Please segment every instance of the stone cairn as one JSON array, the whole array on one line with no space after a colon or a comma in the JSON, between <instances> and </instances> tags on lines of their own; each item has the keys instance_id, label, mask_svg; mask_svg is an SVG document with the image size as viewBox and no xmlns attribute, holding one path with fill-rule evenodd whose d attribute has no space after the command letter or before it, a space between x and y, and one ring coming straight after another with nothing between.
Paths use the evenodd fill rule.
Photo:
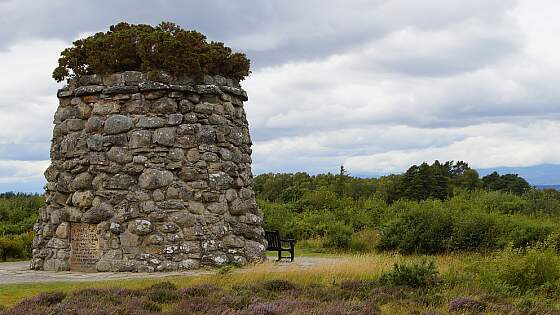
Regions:
<instances>
[{"instance_id":1,"label":"stone cairn","mask_svg":"<svg viewBox=\"0 0 560 315\"><path fill-rule=\"evenodd\" d=\"M123 271L144 272L196 269L202 266L219 266L229 263L243 265L265 259L265 244L261 213L257 206L252 186L250 137L243 102L248 99L238 82L218 76L205 76L203 81L197 83L189 77L178 78L162 73L156 74L128 71L109 75L91 75L72 80L57 94L60 103L54 117L54 128L51 149L51 164L46 171L46 206L40 209L38 221L34 228L33 257L31 268L41 270Z\"/></svg>"}]
</instances>

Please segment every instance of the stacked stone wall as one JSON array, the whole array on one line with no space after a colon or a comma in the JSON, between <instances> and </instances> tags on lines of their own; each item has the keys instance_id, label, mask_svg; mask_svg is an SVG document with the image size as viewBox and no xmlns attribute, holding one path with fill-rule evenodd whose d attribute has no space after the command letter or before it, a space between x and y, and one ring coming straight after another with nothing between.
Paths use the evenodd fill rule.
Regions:
<instances>
[{"instance_id":1,"label":"stacked stone wall","mask_svg":"<svg viewBox=\"0 0 560 315\"><path fill-rule=\"evenodd\" d=\"M152 75L131 71L105 76L93 75L74 80L58 93L60 105L55 113L50 165L45 173L47 202L34 229L32 268L58 271L80 269L85 266L74 265L77 255L80 232L90 227L97 233L97 242L85 244L94 259L93 271L168 271L221 265L232 263L243 265L264 259L265 244L261 213L257 206L252 186L250 136L243 102L248 98L237 82L218 76L206 76L203 83L196 83L190 78L176 78L163 74Z\"/></svg>"}]
</instances>

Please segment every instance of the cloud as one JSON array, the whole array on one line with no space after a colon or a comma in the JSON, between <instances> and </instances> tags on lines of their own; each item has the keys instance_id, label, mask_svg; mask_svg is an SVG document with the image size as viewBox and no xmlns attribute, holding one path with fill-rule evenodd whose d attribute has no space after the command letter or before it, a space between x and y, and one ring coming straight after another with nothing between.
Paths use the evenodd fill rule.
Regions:
<instances>
[{"instance_id":1,"label":"cloud","mask_svg":"<svg viewBox=\"0 0 560 315\"><path fill-rule=\"evenodd\" d=\"M52 122L57 103L56 92L58 85L49 77L56 61L52 56L60 51L67 44L59 41L25 41L17 44L4 51L0 51L0 67L6 75L0 76L0 124L2 128L0 134L0 159L17 160L47 160L49 156L49 145L52 134Z\"/></svg>"},{"instance_id":2,"label":"cloud","mask_svg":"<svg viewBox=\"0 0 560 315\"><path fill-rule=\"evenodd\" d=\"M381 38L395 31L409 28L425 30L435 30L470 21L474 24L485 26L489 29L509 23L508 12L514 8L515 1L509 0L475 0L467 2L456 0L430 0L415 4L405 0L355 0L351 2L344 0L323 1L315 0L300 1L296 5L290 1L256 0L229 1L219 0L197 1L160 0L156 1L111 1L107 0L91 1L61 0L54 2L23 0L11 0L0 4L0 12L4 13L0 25L0 45L10 45L23 39L58 39L70 42L83 32L94 32L106 30L107 26L124 20L129 22L157 24L163 20L175 21L184 27L198 29L213 39L222 41L249 54L257 67L282 63L293 60L314 60L336 53L347 51L370 39Z\"/></svg>"},{"instance_id":3,"label":"cloud","mask_svg":"<svg viewBox=\"0 0 560 315\"><path fill-rule=\"evenodd\" d=\"M560 132L560 91L556 85L560 78L560 43L555 41L560 25L554 15L560 5L552 0L520 1L508 0L429 0L413 2L403 0L305 1L242 0L233 2L221 0L195 1L158 0L148 2L63 0L47 2L24 0L0 0L0 67L5 74L0 79L0 160L9 161L5 170L0 166L0 190L11 186L25 189L42 186L41 164L48 159L53 114L57 103L55 92L59 86L49 77L61 50L78 37L107 29L108 25L122 21L156 24L163 20L171 20L187 28L193 28L248 54L253 61L253 73L243 84L251 99L246 105L254 146L253 167L254 172L283 171L335 172L342 163L354 174L375 174L402 171L411 164L438 159L468 160L474 167L527 166L560 162L554 136ZM28 166L30 174L8 172L11 165L16 171ZM19 180L29 184L17 186Z\"/></svg>"}]
</instances>

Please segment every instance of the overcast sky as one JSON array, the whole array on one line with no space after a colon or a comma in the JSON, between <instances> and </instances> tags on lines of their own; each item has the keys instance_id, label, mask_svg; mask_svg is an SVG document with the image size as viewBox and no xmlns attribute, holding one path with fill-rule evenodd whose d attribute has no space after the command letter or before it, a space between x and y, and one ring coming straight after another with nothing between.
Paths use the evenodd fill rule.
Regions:
<instances>
[{"instance_id":1,"label":"overcast sky","mask_svg":"<svg viewBox=\"0 0 560 315\"><path fill-rule=\"evenodd\" d=\"M60 86L50 78L60 52L77 38L100 31L120 21L155 24L163 20L173 21L186 28L199 30L213 40L222 41L236 50L245 52L252 61L252 75L242 83L251 98L246 104L253 141L253 173L290 171L333 172L342 164L353 174L379 174L404 171L411 164L436 160L465 160L477 168L532 166L544 164L560 164L560 40L560 2L552 0L420 0L350 0L333 1L309 0L168 1L0 0L0 190L40 191L44 182L42 173L49 163L49 143L52 133L52 117L57 106L56 91Z\"/></svg>"}]
</instances>

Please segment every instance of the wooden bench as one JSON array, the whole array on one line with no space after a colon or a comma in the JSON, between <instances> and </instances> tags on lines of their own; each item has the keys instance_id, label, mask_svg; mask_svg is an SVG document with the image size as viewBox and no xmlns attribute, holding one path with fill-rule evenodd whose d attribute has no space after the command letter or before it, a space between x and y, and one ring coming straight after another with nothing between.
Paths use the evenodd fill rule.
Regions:
<instances>
[{"instance_id":1,"label":"wooden bench","mask_svg":"<svg viewBox=\"0 0 560 315\"><path fill-rule=\"evenodd\" d=\"M295 239L281 239L278 230L274 230L272 231L265 231L265 236L268 243L267 250L270 251L278 251L278 262L283 258L289 258L292 263L294 260L294 251ZM290 257L286 257L282 256L282 252L290 252ZM282 246L283 242L289 244L289 248L284 247Z\"/></svg>"}]
</instances>

